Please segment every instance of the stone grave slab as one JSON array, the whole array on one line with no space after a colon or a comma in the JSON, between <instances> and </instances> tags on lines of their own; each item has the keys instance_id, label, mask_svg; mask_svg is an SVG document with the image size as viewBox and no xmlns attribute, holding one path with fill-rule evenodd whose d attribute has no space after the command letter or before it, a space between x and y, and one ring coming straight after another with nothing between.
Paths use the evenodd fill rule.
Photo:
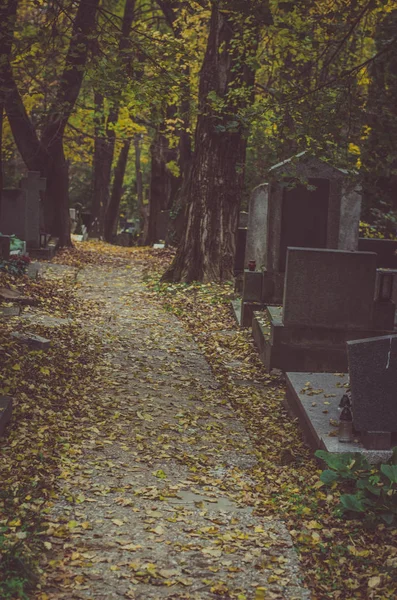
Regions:
<instances>
[{"instance_id":1,"label":"stone grave slab","mask_svg":"<svg viewBox=\"0 0 397 600\"><path fill-rule=\"evenodd\" d=\"M24 333L17 332L13 332L11 335L16 342L26 345L34 349L43 350L48 350L50 346L50 340L47 339L33 333L28 332Z\"/></svg>"},{"instance_id":2,"label":"stone grave slab","mask_svg":"<svg viewBox=\"0 0 397 600\"><path fill-rule=\"evenodd\" d=\"M41 177L39 172L33 171L28 171L27 175L20 181L20 188L26 191L26 198L25 235L24 239L27 243L29 247L36 248L40 247L40 205L41 201L40 196L40 192L44 192L46 189L46 178Z\"/></svg>"},{"instance_id":3,"label":"stone grave slab","mask_svg":"<svg viewBox=\"0 0 397 600\"><path fill-rule=\"evenodd\" d=\"M21 307L19 306L0 306L0 318L9 318L19 316L21 313Z\"/></svg>"},{"instance_id":4,"label":"stone grave slab","mask_svg":"<svg viewBox=\"0 0 397 600\"><path fill-rule=\"evenodd\" d=\"M245 252L245 262L255 260L257 269L261 269L266 263L266 258L267 238L266 238L268 214L268 201L269 188L268 184L264 183L255 188L252 192L249 204L248 221L248 227Z\"/></svg>"},{"instance_id":5,"label":"stone grave slab","mask_svg":"<svg viewBox=\"0 0 397 600\"><path fill-rule=\"evenodd\" d=\"M391 455L391 451L387 450L378 451L366 449L363 445L360 434L355 435L353 442L349 443L339 442L337 437L339 416L338 405L348 385L348 375L344 373L330 373L286 372L287 387L286 400L286 407L298 419L307 443L314 449L321 449L331 452L339 453L350 452L359 452L366 456L369 462L373 464L387 461Z\"/></svg>"},{"instance_id":6,"label":"stone grave slab","mask_svg":"<svg viewBox=\"0 0 397 600\"><path fill-rule=\"evenodd\" d=\"M391 447L393 434L397 435L397 335L389 335L347 342L348 361L351 386L354 428L366 435L367 445L380 445L387 448Z\"/></svg>"},{"instance_id":7,"label":"stone grave slab","mask_svg":"<svg viewBox=\"0 0 397 600\"><path fill-rule=\"evenodd\" d=\"M300 248L289 248L288 253L283 306L284 306L283 321L285 325L291 325L316 327L356 329L371 329L376 277L376 253L348 252L339 250Z\"/></svg>"},{"instance_id":8,"label":"stone grave slab","mask_svg":"<svg viewBox=\"0 0 397 600\"><path fill-rule=\"evenodd\" d=\"M17 291L11 290L5 287L0 287L0 299L5 301L14 302L24 305L34 305L36 302L36 299L24 296Z\"/></svg>"}]
</instances>

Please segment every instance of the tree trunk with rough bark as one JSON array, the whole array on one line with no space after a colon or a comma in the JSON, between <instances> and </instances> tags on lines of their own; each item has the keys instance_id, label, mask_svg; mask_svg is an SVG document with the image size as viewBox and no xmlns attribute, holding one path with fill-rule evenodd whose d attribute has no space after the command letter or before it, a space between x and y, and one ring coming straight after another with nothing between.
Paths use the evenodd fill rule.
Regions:
<instances>
[{"instance_id":1,"label":"tree trunk with rough bark","mask_svg":"<svg viewBox=\"0 0 397 600\"><path fill-rule=\"evenodd\" d=\"M105 228L104 232L105 238L109 242L113 241L113 237L117 232L118 217L123 185L124 176L126 168L130 146L130 139L124 140L124 142L118 158L117 164L115 169L112 190L107 213L108 213L108 217L105 223Z\"/></svg>"},{"instance_id":2,"label":"tree trunk with rough bark","mask_svg":"<svg viewBox=\"0 0 397 600\"><path fill-rule=\"evenodd\" d=\"M96 92L94 98L96 114L95 119L95 134L94 147L93 172L91 214L91 222L95 222L99 224L99 234L102 236L103 232L104 212L107 206L108 198L108 189L111 173L111 166L112 160L107 160L108 144L108 140L104 133L105 129L104 100L102 94Z\"/></svg>"},{"instance_id":3,"label":"tree trunk with rough bark","mask_svg":"<svg viewBox=\"0 0 397 600\"><path fill-rule=\"evenodd\" d=\"M111 180L111 174L116 138L114 127L118 119L120 107L120 102L118 98L114 102L109 114L106 125L105 138L101 143L103 149L100 166L95 165L95 157L94 155L94 189L100 187L101 189L100 195L103 208L100 212L104 223L100 223L100 230L104 232L104 237L106 241L110 242L111 240L115 217L113 213L114 209L114 205L109 202L109 192ZM135 0L126 0L125 5L121 30L121 35L118 50L118 59L126 70L128 61L126 51L128 49L130 32L135 15ZM96 177L100 181L95 181Z\"/></svg>"},{"instance_id":4,"label":"tree trunk with rough bark","mask_svg":"<svg viewBox=\"0 0 397 600\"><path fill-rule=\"evenodd\" d=\"M158 240L156 238L156 228L157 218L160 211L170 209L181 182L181 177L173 174L166 165L172 161L177 163L178 159L178 153L176 148L170 148L167 137L162 133L163 123L157 130L150 149L151 159L151 168L149 198L149 210L148 233L146 238L145 245L150 245Z\"/></svg>"},{"instance_id":5,"label":"tree trunk with rough bark","mask_svg":"<svg viewBox=\"0 0 397 600\"><path fill-rule=\"evenodd\" d=\"M18 0L4 0L0 5L0 216L1 214L1 204L3 184L3 164L2 157L3 135L3 127L5 104L5 84L9 67L9 61L12 45Z\"/></svg>"},{"instance_id":6,"label":"tree trunk with rough bark","mask_svg":"<svg viewBox=\"0 0 397 600\"><path fill-rule=\"evenodd\" d=\"M195 149L190 172L186 187L186 204L184 222L184 231L174 261L162 279L170 281L219 281L231 279L233 275L235 244L239 208L243 187L246 146L246 134L239 119L239 111L252 102L254 78L252 63L256 51L260 22L269 22L269 13L263 2L232 0L213 2L207 48L200 76L199 95L199 113L195 137Z\"/></svg>"},{"instance_id":7,"label":"tree trunk with rough bark","mask_svg":"<svg viewBox=\"0 0 397 600\"><path fill-rule=\"evenodd\" d=\"M63 139L64 131L79 94L84 74L84 68L88 57L89 39L94 27L99 0L80 0L74 20L70 41L64 68L53 104L49 109L47 117L40 140L26 109L14 79L10 63L7 61L5 84L6 112L17 147L28 169L40 171L41 175L47 178L47 186L44 202L44 218L47 231L58 237L62 246L71 245L69 211L68 165L65 159L63 148Z\"/></svg>"}]
</instances>

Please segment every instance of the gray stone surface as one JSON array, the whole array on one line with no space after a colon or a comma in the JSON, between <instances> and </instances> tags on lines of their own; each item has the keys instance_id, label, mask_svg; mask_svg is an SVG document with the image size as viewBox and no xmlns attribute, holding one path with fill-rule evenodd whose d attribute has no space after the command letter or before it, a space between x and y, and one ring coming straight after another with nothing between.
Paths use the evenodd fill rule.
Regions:
<instances>
[{"instance_id":1,"label":"gray stone surface","mask_svg":"<svg viewBox=\"0 0 397 600\"><path fill-rule=\"evenodd\" d=\"M46 186L46 182L45 178L40 177L40 173L29 171L26 177L21 180L19 189L4 189L2 192L2 203L0 219L0 231L5 234L9 235L14 234L20 239L26 241L29 246L33 248L38 248L40 239L40 192L45 190Z\"/></svg>"},{"instance_id":2,"label":"gray stone surface","mask_svg":"<svg viewBox=\"0 0 397 600\"><path fill-rule=\"evenodd\" d=\"M339 237L338 248L351 251L354 251L358 249L359 230L359 225L361 210L361 188L360 188L350 181L345 181L342 186L342 191L340 211L340 218Z\"/></svg>"},{"instance_id":3,"label":"gray stone surface","mask_svg":"<svg viewBox=\"0 0 397 600\"><path fill-rule=\"evenodd\" d=\"M46 188L46 179L40 176L40 173L35 171L29 171L26 177L23 178L20 183L20 188L26 190L26 197L27 201L26 206L26 236L24 239L31 248L38 248L40 244L40 205L41 201L40 196L40 192L44 192Z\"/></svg>"},{"instance_id":4,"label":"gray stone surface","mask_svg":"<svg viewBox=\"0 0 397 600\"><path fill-rule=\"evenodd\" d=\"M269 208L266 267L270 272L284 270L285 247L291 246L353 250L357 250L361 197L347 173L305 153L300 154L274 166L269 171L271 186L269 197ZM314 219L315 226L311 226L310 218ZM291 187L291 181L295 181L295 187ZM325 230L320 233L320 227Z\"/></svg>"},{"instance_id":5,"label":"gray stone surface","mask_svg":"<svg viewBox=\"0 0 397 600\"><path fill-rule=\"evenodd\" d=\"M255 260L257 269L261 269L266 263L267 234L268 226L268 192L269 194L268 184L264 183L255 188L252 192L249 205L248 224L248 228L245 255L245 261L248 265L248 261Z\"/></svg>"},{"instance_id":6,"label":"gray stone surface","mask_svg":"<svg viewBox=\"0 0 397 600\"><path fill-rule=\"evenodd\" d=\"M347 342L348 359L352 398L354 426L358 431L389 432L397 432L397 335L392 335Z\"/></svg>"},{"instance_id":7,"label":"gray stone surface","mask_svg":"<svg viewBox=\"0 0 397 600\"><path fill-rule=\"evenodd\" d=\"M287 372L286 376L287 382L287 403L290 410L298 419L306 439L313 449L323 449L329 452L359 452L365 455L369 462L373 464L387 461L391 455L391 451L377 451L365 449L361 441L361 437L358 433L352 443L340 443L337 436L339 415L338 404L348 385L348 375L343 373L315 373Z\"/></svg>"},{"instance_id":8,"label":"gray stone surface","mask_svg":"<svg viewBox=\"0 0 397 600\"><path fill-rule=\"evenodd\" d=\"M18 238L26 241L26 211L27 195L25 190L21 189L2 189L2 202L0 218L0 229L1 233L9 235L15 234Z\"/></svg>"},{"instance_id":9,"label":"gray stone surface","mask_svg":"<svg viewBox=\"0 0 397 600\"><path fill-rule=\"evenodd\" d=\"M289 248L288 253L283 304L284 308L283 321L285 325L305 325L313 327L356 329L371 329L376 277L376 254L372 253L346 252L338 250L332 250L297 248Z\"/></svg>"},{"instance_id":10,"label":"gray stone surface","mask_svg":"<svg viewBox=\"0 0 397 600\"><path fill-rule=\"evenodd\" d=\"M167 236L170 218L170 210L163 210L158 213L156 221L156 241L161 241L159 240L165 241Z\"/></svg>"},{"instance_id":11,"label":"gray stone surface","mask_svg":"<svg viewBox=\"0 0 397 600\"><path fill-rule=\"evenodd\" d=\"M243 297L244 301L253 302L261 302L262 296L262 287L263 277L262 272L258 271L254 271L244 270L243 293Z\"/></svg>"},{"instance_id":12,"label":"gray stone surface","mask_svg":"<svg viewBox=\"0 0 397 600\"><path fill-rule=\"evenodd\" d=\"M248 226L248 212L246 211L241 211L239 212L239 216L238 227L241 228L247 228Z\"/></svg>"},{"instance_id":13,"label":"gray stone surface","mask_svg":"<svg viewBox=\"0 0 397 600\"><path fill-rule=\"evenodd\" d=\"M19 316L21 312L21 307L19 306L0 306L0 319L3 318L7 318Z\"/></svg>"},{"instance_id":14,"label":"gray stone surface","mask_svg":"<svg viewBox=\"0 0 397 600\"><path fill-rule=\"evenodd\" d=\"M29 332L23 333L18 332L14 332L10 335L14 338L14 340L21 344L25 344L32 348L42 350L48 350L50 346L50 340L47 339L35 334Z\"/></svg>"}]
</instances>

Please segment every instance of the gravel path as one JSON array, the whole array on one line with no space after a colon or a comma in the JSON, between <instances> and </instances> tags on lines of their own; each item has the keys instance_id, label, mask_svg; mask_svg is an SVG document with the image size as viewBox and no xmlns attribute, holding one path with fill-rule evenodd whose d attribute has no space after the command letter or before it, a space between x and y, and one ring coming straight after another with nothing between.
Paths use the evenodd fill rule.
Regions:
<instances>
[{"instance_id":1,"label":"gravel path","mask_svg":"<svg viewBox=\"0 0 397 600\"><path fill-rule=\"evenodd\" d=\"M43 562L45 584L37 597L44 600L69 599L108 600L126 598L145 600L169 598L186 599L235 598L240 600L309 599L309 592L300 584L298 560L289 535L281 521L256 516L252 510L254 484L250 472L255 463L254 452L246 431L222 396L222 391L192 337L187 334L174 316L163 309L142 283L140 264L112 269L105 266L86 267L77 275L82 297L101 301L101 312L83 325L94 329L102 337L107 359L106 386L101 390L114 410L111 429L98 427L95 440L61 477L61 492L48 517L49 551ZM70 533L66 539L62 532L66 528Z\"/></svg>"}]
</instances>

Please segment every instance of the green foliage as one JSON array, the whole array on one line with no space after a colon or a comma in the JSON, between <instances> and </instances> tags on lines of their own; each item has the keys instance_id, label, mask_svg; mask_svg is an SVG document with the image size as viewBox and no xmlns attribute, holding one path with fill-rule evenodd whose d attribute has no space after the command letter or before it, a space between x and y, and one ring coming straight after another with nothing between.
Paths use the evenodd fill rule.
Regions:
<instances>
[{"instance_id":1,"label":"green foliage","mask_svg":"<svg viewBox=\"0 0 397 600\"><path fill-rule=\"evenodd\" d=\"M0 271L4 271L12 275L22 275L26 273L26 270L30 262L29 256L13 256L8 260L0 260Z\"/></svg>"},{"instance_id":2,"label":"green foliage","mask_svg":"<svg viewBox=\"0 0 397 600\"><path fill-rule=\"evenodd\" d=\"M366 458L361 453L331 453L321 450L316 451L315 455L326 463L328 468L321 473L320 480L328 486L337 487L340 492L338 511L342 514L348 516L363 516L371 521L382 520L389 526L397 521L397 447L395 447L388 463L375 467L369 464Z\"/></svg>"},{"instance_id":3,"label":"green foliage","mask_svg":"<svg viewBox=\"0 0 397 600\"><path fill-rule=\"evenodd\" d=\"M28 600L26 593L29 582L26 576L24 562L21 553L19 544L11 544L8 540L6 535L7 529L3 527L0 531L0 558L2 565L2 571L5 575L0 582L0 597L3 600Z\"/></svg>"}]
</instances>

